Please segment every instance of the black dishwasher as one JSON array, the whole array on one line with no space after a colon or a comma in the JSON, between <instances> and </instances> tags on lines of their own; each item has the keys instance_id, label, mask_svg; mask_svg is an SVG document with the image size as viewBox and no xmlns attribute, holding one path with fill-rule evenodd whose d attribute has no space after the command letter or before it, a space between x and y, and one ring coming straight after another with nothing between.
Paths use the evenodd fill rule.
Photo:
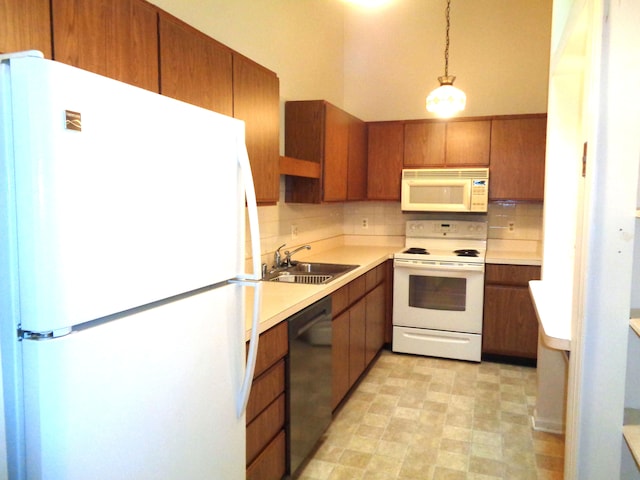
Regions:
<instances>
[{"instance_id":1,"label":"black dishwasher","mask_svg":"<svg viewBox=\"0 0 640 480\"><path fill-rule=\"evenodd\" d=\"M289 419L287 435L289 467L289 473L294 478L304 461L313 450L332 419L332 357L331 350L332 336L331 297L327 296L294 315L288 319L289 334L288 397Z\"/></svg>"}]
</instances>

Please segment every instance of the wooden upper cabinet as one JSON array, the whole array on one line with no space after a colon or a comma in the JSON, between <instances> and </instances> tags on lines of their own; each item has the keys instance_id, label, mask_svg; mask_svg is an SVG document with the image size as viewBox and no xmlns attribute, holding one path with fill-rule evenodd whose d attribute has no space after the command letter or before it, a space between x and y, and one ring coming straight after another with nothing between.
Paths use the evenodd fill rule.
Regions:
<instances>
[{"instance_id":1,"label":"wooden upper cabinet","mask_svg":"<svg viewBox=\"0 0 640 480\"><path fill-rule=\"evenodd\" d=\"M277 203L279 196L279 80L276 74L241 55L234 53L233 58L233 117L243 120L245 124L246 143L252 170L256 192L257 201L262 204Z\"/></svg>"},{"instance_id":2,"label":"wooden upper cabinet","mask_svg":"<svg viewBox=\"0 0 640 480\"><path fill-rule=\"evenodd\" d=\"M161 11L159 22L161 93L174 98L233 117L233 69L232 50L183 22Z\"/></svg>"},{"instance_id":3,"label":"wooden upper cabinet","mask_svg":"<svg viewBox=\"0 0 640 480\"><path fill-rule=\"evenodd\" d=\"M2 0L0 4L0 53L7 53L28 50L40 50L46 58L52 58L50 0Z\"/></svg>"},{"instance_id":4,"label":"wooden upper cabinet","mask_svg":"<svg viewBox=\"0 0 640 480\"><path fill-rule=\"evenodd\" d=\"M348 180L347 193L347 200L366 200L367 196L367 128L366 123L356 117L350 116L349 127L348 169L347 182Z\"/></svg>"},{"instance_id":5,"label":"wooden upper cabinet","mask_svg":"<svg viewBox=\"0 0 640 480\"><path fill-rule=\"evenodd\" d=\"M323 100L291 101L285 103L285 156L318 163L321 167L320 179L291 176L287 176L286 202L312 203L346 201L349 197L349 188L354 197L362 198L362 186L366 161L363 157L364 142L361 121L346 112ZM352 173L358 176L350 179Z\"/></svg>"},{"instance_id":6,"label":"wooden upper cabinet","mask_svg":"<svg viewBox=\"0 0 640 480\"><path fill-rule=\"evenodd\" d=\"M158 75L158 54L157 9L151 5L140 0L52 0L53 50L53 59L155 92L159 92Z\"/></svg>"},{"instance_id":7,"label":"wooden upper cabinet","mask_svg":"<svg viewBox=\"0 0 640 480\"><path fill-rule=\"evenodd\" d=\"M445 162L445 151L446 123L442 122L437 123L431 122L407 122L404 126L404 167L419 167L442 166Z\"/></svg>"},{"instance_id":8,"label":"wooden upper cabinet","mask_svg":"<svg viewBox=\"0 0 640 480\"><path fill-rule=\"evenodd\" d=\"M446 130L446 139L445 154L447 166L488 166L489 162L491 141L491 120L477 120L475 121L452 121L447 123Z\"/></svg>"},{"instance_id":9,"label":"wooden upper cabinet","mask_svg":"<svg viewBox=\"0 0 640 480\"><path fill-rule=\"evenodd\" d=\"M406 121L404 125L404 152L403 165L407 168L457 167L466 166L488 166L491 134L491 120L460 120L444 122L427 120L428 121Z\"/></svg>"},{"instance_id":10,"label":"wooden upper cabinet","mask_svg":"<svg viewBox=\"0 0 640 480\"><path fill-rule=\"evenodd\" d=\"M328 202L331 201L345 201L347 198L347 189L349 138L349 114L328 103L325 103L325 124L323 166L322 184L323 186L323 200Z\"/></svg>"},{"instance_id":11,"label":"wooden upper cabinet","mask_svg":"<svg viewBox=\"0 0 640 480\"><path fill-rule=\"evenodd\" d=\"M495 200L500 199L542 201L544 197L544 181L546 138L546 115L543 114L521 118L508 118L494 119L492 127L489 200Z\"/></svg>"},{"instance_id":12,"label":"wooden upper cabinet","mask_svg":"<svg viewBox=\"0 0 640 480\"><path fill-rule=\"evenodd\" d=\"M400 121L374 122L368 123L368 164L367 187L367 199L372 200L400 200L400 182L403 165L404 137L404 123Z\"/></svg>"}]
</instances>

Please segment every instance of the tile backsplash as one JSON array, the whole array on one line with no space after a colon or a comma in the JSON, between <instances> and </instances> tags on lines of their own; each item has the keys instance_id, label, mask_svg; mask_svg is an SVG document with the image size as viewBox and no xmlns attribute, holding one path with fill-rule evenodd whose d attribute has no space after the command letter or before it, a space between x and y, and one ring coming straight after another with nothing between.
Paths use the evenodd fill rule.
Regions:
<instances>
[{"instance_id":1,"label":"tile backsplash","mask_svg":"<svg viewBox=\"0 0 640 480\"><path fill-rule=\"evenodd\" d=\"M274 206L258 207L263 262L270 264L275 249L286 242L288 248L313 242L335 238L344 235L370 237L403 237L406 220L448 218L449 214L403 213L400 209L400 202L357 202L318 204L292 204L284 202L284 185L282 184L280 202ZM486 217L489 223L489 238L517 240L542 240L542 204L533 204L503 201L491 202ZM285 177L280 177L283 184Z\"/></svg>"},{"instance_id":2,"label":"tile backsplash","mask_svg":"<svg viewBox=\"0 0 640 480\"><path fill-rule=\"evenodd\" d=\"M488 212L488 221L489 225L488 238L493 239L528 240L542 241L542 229L543 207L543 203L519 203L511 201L501 201L499 202L490 202Z\"/></svg>"}]
</instances>

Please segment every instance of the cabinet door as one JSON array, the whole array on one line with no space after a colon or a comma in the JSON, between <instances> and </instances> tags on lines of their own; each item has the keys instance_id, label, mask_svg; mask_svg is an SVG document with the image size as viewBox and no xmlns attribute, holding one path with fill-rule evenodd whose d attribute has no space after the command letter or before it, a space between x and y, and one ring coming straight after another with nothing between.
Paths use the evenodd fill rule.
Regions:
<instances>
[{"instance_id":1,"label":"cabinet door","mask_svg":"<svg viewBox=\"0 0 640 480\"><path fill-rule=\"evenodd\" d=\"M410 167L417 168L421 167L442 166L445 162L445 141L446 123L442 122L437 123L429 122L412 123L404 124L404 167Z\"/></svg>"},{"instance_id":2,"label":"cabinet door","mask_svg":"<svg viewBox=\"0 0 640 480\"><path fill-rule=\"evenodd\" d=\"M478 120L476 121L452 121L447 123L446 132L446 166L489 166L489 160L491 133L491 120Z\"/></svg>"},{"instance_id":3,"label":"cabinet door","mask_svg":"<svg viewBox=\"0 0 640 480\"><path fill-rule=\"evenodd\" d=\"M483 332L483 353L495 354L536 359L537 355L538 335L538 323L527 287L519 287L495 285L486 285L485 290Z\"/></svg>"},{"instance_id":4,"label":"cabinet door","mask_svg":"<svg viewBox=\"0 0 640 480\"><path fill-rule=\"evenodd\" d=\"M400 183L403 164L404 138L404 126L403 122L368 123L368 166L367 199L372 200L400 200Z\"/></svg>"},{"instance_id":5,"label":"cabinet door","mask_svg":"<svg viewBox=\"0 0 640 480\"><path fill-rule=\"evenodd\" d=\"M332 405L335 410L350 388L349 377L349 310L333 318L332 323Z\"/></svg>"},{"instance_id":6,"label":"cabinet door","mask_svg":"<svg viewBox=\"0 0 640 480\"><path fill-rule=\"evenodd\" d=\"M245 122L246 129L245 133L247 149L249 154L258 203L277 203L279 196L279 81L276 74L240 55L233 54L233 116Z\"/></svg>"},{"instance_id":7,"label":"cabinet door","mask_svg":"<svg viewBox=\"0 0 640 480\"><path fill-rule=\"evenodd\" d=\"M54 45L54 59L87 70L155 92L159 92L158 77L158 43L157 20L158 10L151 5L140 0L52 0L52 18Z\"/></svg>"},{"instance_id":8,"label":"cabinet door","mask_svg":"<svg viewBox=\"0 0 640 480\"><path fill-rule=\"evenodd\" d=\"M546 135L546 116L532 118L502 119L493 120L491 144L490 179L489 199L529 200L542 201L544 197L544 182Z\"/></svg>"},{"instance_id":9,"label":"cabinet door","mask_svg":"<svg viewBox=\"0 0 640 480\"><path fill-rule=\"evenodd\" d=\"M3 0L0 4L0 53L7 53L28 50L40 50L46 58L52 58L50 0Z\"/></svg>"},{"instance_id":10,"label":"cabinet door","mask_svg":"<svg viewBox=\"0 0 640 480\"><path fill-rule=\"evenodd\" d=\"M163 13L159 17L161 94L230 116L233 116L232 51L223 45L170 15Z\"/></svg>"},{"instance_id":11,"label":"cabinet door","mask_svg":"<svg viewBox=\"0 0 640 480\"><path fill-rule=\"evenodd\" d=\"M365 367L366 317L366 304L364 298L352 305L349 311L350 315L349 330L350 341L349 354L349 383L350 387L356 382L364 371Z\"/></svg>"},{"instance_id":12,"label":"cabinet door","mask_svg":"<svg viewBox=\"0 0 640 480\"><path fill-rule=\"evenodd\" d=\"M359 200L365 200L367 197L367 130L366 123L350 115L349 130L348 169L347 179L348 183L347 190L347 199L352 201Z\"/></svg>"},{"instance_id":13,"label":"cabinet door","mask_svg":"<svg viewBox=\"0 0 640 480\"><path fill-rule=\"evenodd\" d=\"M325 103L325 122L323 168L323 201L344 201L347 197L348 153L349 143L349 115L345 112L330 104Z\"/></svg>"},{"instance_id":14,"label":"cabinet door","mask_svg":"<svg viewBox=\"0 0 640 480\"><path fill-rule=\"evenodd\" d=\"M385 285L385 334L384 339L385 343L392 344L393 328L392 318L393 316L393 281L394 277L393 264L393 260L391 259L385 263L385 274L386 278Z\"/></svg>"},{"instance_id":15,"label":"cabinet door","mask_svg":"<svg viewBox=\"0 0 640 480\"><path fill-rule=\"evenodd\" d=\"M366 339L365 366L369 364L381 349L384 343L385 327L385 283L383 282L366 295Z\"/></svg>"}]
</instances>

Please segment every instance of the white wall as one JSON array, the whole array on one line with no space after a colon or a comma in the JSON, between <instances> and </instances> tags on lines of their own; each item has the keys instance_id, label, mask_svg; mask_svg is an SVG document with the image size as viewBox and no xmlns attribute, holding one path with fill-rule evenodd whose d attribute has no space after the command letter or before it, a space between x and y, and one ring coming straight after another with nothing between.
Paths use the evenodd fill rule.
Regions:
<instances>
[{"instance_id":1,"label":"white wall","mask_svg":"<svg viewBox=\"0 0 640 480\"><path fill-rule=\"evenodd\" d=\"M444 74L445 0L392 0L385 6L373 9L358 7L336 0L189 0L150 0L155 4L225 44L276 72L280 76L282 100L323 98L367 121L374 120L425 118L429 116L424 107L426 95L437 86L437 77ZM453 0L451 7L450 56L449 73L457 76L456 84L468 94L468 106L464 116L546 112L552 0Z\"/></svg>"},{"instance_id":2,"label":"white wall","mask_svg":"<svg viewBox=\"0 0 640 480\"><path fill-rule=\"evenodd\" d=\"M552 0L454 0L451 4L449 74L457 77L455 84L467 94L467 106L463 116L546 112ZM437 77L444 74L445 18L445 0L397 0L381 8L367 11L361 8L347 8L345 28L345 108L367 121L433 117L425 109L425 99L429 92L438 86Z\"/></svg>"}]
</instances>

